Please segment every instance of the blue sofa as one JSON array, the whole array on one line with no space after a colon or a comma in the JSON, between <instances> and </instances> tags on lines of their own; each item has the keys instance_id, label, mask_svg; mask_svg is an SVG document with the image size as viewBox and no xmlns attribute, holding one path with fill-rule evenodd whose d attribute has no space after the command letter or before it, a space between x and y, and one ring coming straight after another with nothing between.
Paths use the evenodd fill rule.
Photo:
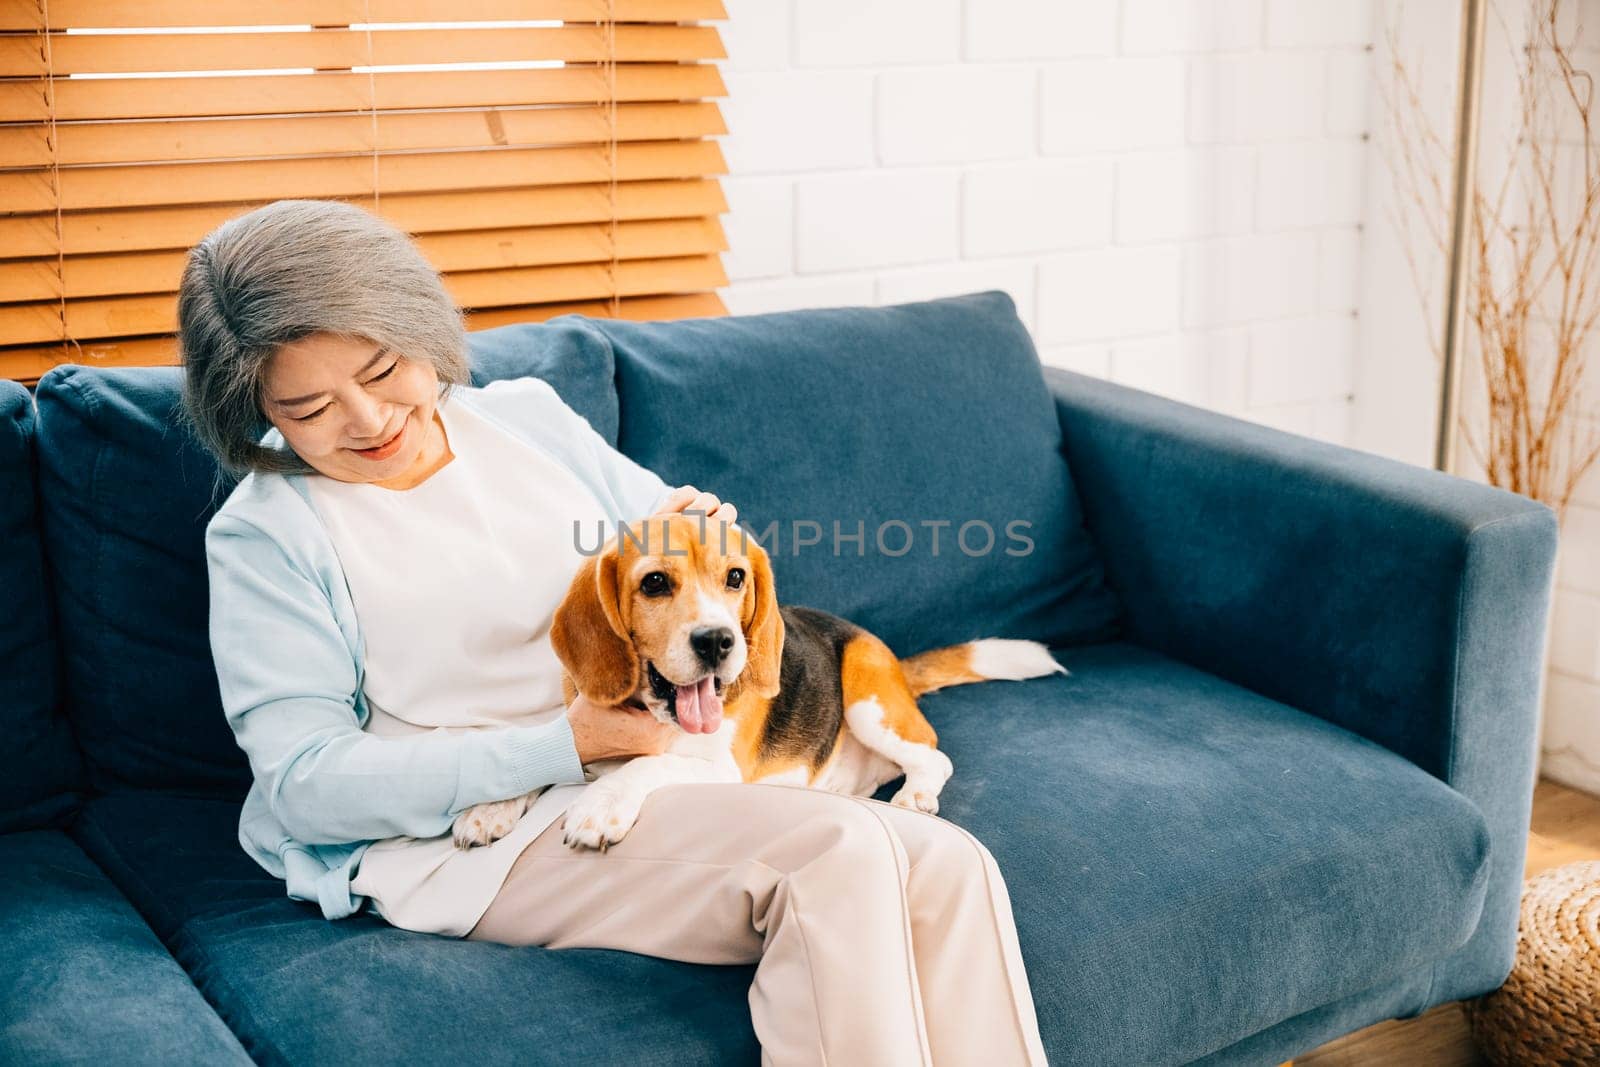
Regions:
<instances>
[{"instance_id":1,"label":"blue sofa","mask_svg":"<svg viewBox=\"0 0 1600 1067\"><path fill-rule=\"evenodd\" d=\"M956 767L940 813L984 839L1007 878L1046 1046L1054 1064L1275 1064L1349 1031L1496 988L1510 971L1534 773L1536 705L1557 528L1552 510L1507 492L1269 429L1077 374L1042 367L1008 295L988 292L913 303L647 324L569 316L472 335L473 381L541 375L612 442L674 484L694 483L736 503L751 530L769 536L780 599L837 610L876 630L901 654L982 634L1045 639L1071 674L947 690L922 701ZM177 426L178 370L58 367L30 394L0 381L0 727L0 1062L356 1064L418 1059L474 1063L756 1063L746 998L752 968L696 966L607 951L514 948L397 931L366 911L333 923L255 866L238 845L237 817L250 774L221 713L208 650L203 527L229 485Z\"/></svg>"}]
</instances>

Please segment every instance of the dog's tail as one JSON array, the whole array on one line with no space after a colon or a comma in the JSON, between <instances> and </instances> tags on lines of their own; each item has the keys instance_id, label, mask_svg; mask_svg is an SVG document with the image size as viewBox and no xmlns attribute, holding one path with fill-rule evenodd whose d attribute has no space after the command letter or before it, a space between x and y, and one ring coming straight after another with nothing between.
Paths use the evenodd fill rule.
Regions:
<instances>
[{"instance_id":1,"label":"dog's tail","mask_svg":"<svg viewBox=\"0 0 1600 1067\"><path fill-rule=\"evenodd\" d=\"M988 680L1021 680L1055 673L1068 674L1067 669L1052 658L1046 646L1038 641L994 638L986 638L927 651L899 661L914 697L946 687Z\"/></svg>"}]
</instances>

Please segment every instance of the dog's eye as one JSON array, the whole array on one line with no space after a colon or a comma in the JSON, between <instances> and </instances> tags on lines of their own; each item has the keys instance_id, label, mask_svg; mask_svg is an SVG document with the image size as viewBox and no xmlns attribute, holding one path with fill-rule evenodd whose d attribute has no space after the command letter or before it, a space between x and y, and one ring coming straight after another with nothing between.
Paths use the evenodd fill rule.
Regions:
<instances>
[{"instance_id":1,"label":"dog's eye","mask_svg":"<svg viewBox=\"0 0 1600 1067\"><path fill-rule=\"evenodd\" d=\"M727 578L727 587L731 589L741 589L746 575L741 568L731 568L728 573Z\"/></svg>"},{"instance_id":2,"label":"dog's eye","mask_svg":"<svg viewBox=\"0 0 1600 1067\"><path fill-rule=\"evenodd\" d=\"M670 583L665 572L656 571L646 574L641 581L641 591L647 596L661 596L670 593Z\"/></svg>"}]
</instances>

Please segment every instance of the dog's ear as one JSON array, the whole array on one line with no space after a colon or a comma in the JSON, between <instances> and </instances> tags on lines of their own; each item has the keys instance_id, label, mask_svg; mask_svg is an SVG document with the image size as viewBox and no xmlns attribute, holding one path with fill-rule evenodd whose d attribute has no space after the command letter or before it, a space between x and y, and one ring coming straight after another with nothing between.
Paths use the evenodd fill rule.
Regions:
<instances>
[{"instance_id":1,"label":"dog's ear","mask_svg":"<svg viewBox=\"0 0 1600 1067\"><path fill-rule=\"evenodd\" d=\"M551 638L553 649L574 680L577 690L596 704L619 704L633 694L637 684L638 660L620 615L618 596L618 548L613 542L582 563L552 621Z\"/></svg>"},{"instance_id":2,"label":"dog's ear","mask_svg":"<svg viewBox=\"0 0 1600 1067\"><path fill-rule=\"evenodd\" d=\"M779 693L784 626L778 606L770 560L765 550L752 540L748 544L751 567L749 590L741 617L741 621L747 646L747 662L737 681L737 688L741 692L747 687L761 697L770 699ZM727 699L731 700L735 693L729 692Z\"/></svg>"}]
</instances>

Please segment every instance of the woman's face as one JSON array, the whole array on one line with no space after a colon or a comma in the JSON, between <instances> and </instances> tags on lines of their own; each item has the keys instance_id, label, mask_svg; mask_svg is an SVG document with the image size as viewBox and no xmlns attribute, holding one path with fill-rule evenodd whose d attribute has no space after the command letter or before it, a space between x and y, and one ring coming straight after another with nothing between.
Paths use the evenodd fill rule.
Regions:
<instances>
[{"instance_id":1,"label":"woman's face","mask_svg":"<svg viewBox=\"0 0 1600 1067\"><path fill-rule=\"evenodd\" d=\"M318 333L280 347L268 364L265 377L265 414L295 453L318 472L344 482L403 482L429 465L433 457L427 443L434 437L433 422L439 379L431 364L402 357L374 342Z\"/></svg>"}]
</instances>

